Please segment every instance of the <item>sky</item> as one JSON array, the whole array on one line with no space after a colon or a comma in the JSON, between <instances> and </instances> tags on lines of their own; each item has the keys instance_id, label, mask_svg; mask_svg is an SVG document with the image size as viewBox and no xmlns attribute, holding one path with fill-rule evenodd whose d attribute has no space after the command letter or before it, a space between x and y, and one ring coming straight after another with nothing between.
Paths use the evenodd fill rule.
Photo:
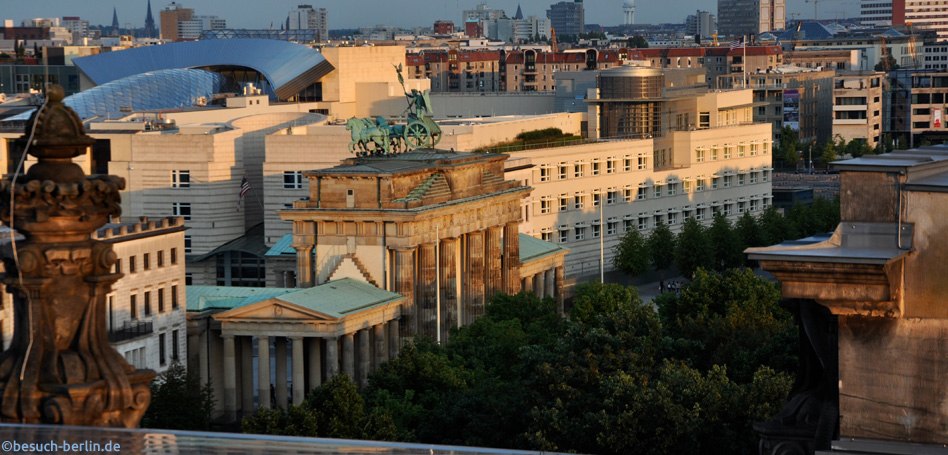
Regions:
<instances>
[{"instance_id":1,"label":"sky","mask_svg":"<svg viewBox=\"0 0 948 455\"><path fill-rule=\"evenodd\" d=\"M355 28L381 24L405 27L418 26L430 26L436 19L446 19L460 22L461 10L471 9L482 0L198 0L180 0L181 5L195 9L195 14L220 16L226 19L230 28L271 28L278 28L285 19L288 12L299 3L328 8L330 28ZM122 26L142 27L145 19L146 0L0 0L0 19L14 19L17 25L22 20L37 17L79 16L93 24L111 24L113 6L117 9L119 21ZM718 2L711 0L637 0L636 23L682 23L687 15L699 9L716 12ZM622 0L585 0L586 22L604 25L618 25L622 20ZM821 20L836 17L854 17L858 15L858 0L820 0L819 13ZM546 9L554 0L520 0L524 15L545 16ZM801 18L813 18L813 5L800 0L788 0L790 14L799 13ZM490 8L507 10L508 16L513 16L519 3L515 0L485 0ZM160 19L157 13L171 2L164 0L152 0L152 7L156 22Z\"/></svg>"}]
</instances>

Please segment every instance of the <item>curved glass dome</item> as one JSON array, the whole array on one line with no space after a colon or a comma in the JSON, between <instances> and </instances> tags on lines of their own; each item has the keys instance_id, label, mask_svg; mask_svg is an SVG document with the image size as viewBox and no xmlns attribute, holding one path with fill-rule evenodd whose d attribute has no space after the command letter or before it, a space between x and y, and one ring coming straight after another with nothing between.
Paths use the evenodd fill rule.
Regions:
<instances>
[{"instance_id":1,"label":"curved glass dome","mask_svg":"<svg viewBox=\"0 0 948 455\"><path fill-rule=\"evenodd\" d=\"M64 98L64 103L74 109L83 120L97 116L104 117L117 117L133 111L144 111L187 107L195 105L201 97L209 101L212 95L220 92L225 80L222 75L208 71L189 69L170 69L144 73L116 80Z\"/></svg>"},{"instance_id":2,"label":"curved glass dome","mask_svg":"<svg viewBox=\"0 0 948 455\"><path fill-rule=\"evenodd\" d=\"M167 69L139 74L113 81L67 97L62 101L77 113L82 120L98 117L109 118L125 116L130 112L151 111L189 107L198 104L199 99L210 100L213 94L221 92L227 78L217 73L192 69ZM33 110L6 119L7 121L28 120Z\"/></svg>"}]
</instances>

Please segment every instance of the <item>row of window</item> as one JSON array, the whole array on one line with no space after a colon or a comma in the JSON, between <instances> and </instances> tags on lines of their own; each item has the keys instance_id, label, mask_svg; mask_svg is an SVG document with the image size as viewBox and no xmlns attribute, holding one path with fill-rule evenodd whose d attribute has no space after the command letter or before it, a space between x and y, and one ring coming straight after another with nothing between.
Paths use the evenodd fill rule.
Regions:
<instances>
[{"instance_id":1,"label":"row of window","mask_svg":"<svg viewBox=\"0 0 948 455\"><path fill-rule=\"evenodd\" d=\"M628 202L635 200L645 200L650 198L660 198L666 196L676 196L681 191L685 194L704 191L709 188L712 190L748 184L756 184L760 181L765 182L769 180L770 171L743 173L711 178L709 183L704 179L690 180L662 185L631 187L620 190L612 190L605 192L606 205L617 204L621 201ZM540 214L553 213L554 201L558 202L558 211L581 210L586 207L587 195L583 192L576 192L571 196L565 193L561 193L558 198L553 196L544 196L540 198ZM592 192L591 199L591 207L597 207L601 204L603 191Z\"/></svg>"},{"instance_id":2,"label":"row of window","mask_svg":"<svg viewBox=\"0 0 948 455\"><path fill-rule=\"evenodd\" d=\"M620 221L616 219L611 219L606 222L606 235L616 235L635 229L643 231L661 224L673 226L687 219L692 217L698 221L709 219L720 212L725 216L731 216L736 210L736 214L742 214L746 211L758 212L767 208L767 199L748 201L742 201L704 208L689 209L653 215L641 213L637 217L622 220L621 226L624 231L620 232ZM567 225L560 225L555 236L552 228L546 229L541 232L541 239L552 242L569 243L571 236L574 241L581 241L587 238L599 238L601 234L602 223L598 219L589 224L580 221L572 229Z\"/></svg>"},{"instance_id":3,"label":"row of window","mask_svg":"<svg viewBox=\"0 0 948 455\"><path fill-rule=\"evenodd\" d=\"M761 153L765 155L769 153L769 146L765 143L758 143L754 142L749 144L740 144L736 146L731 145L727 145L723 147L699 148L695 148L695 162L702 163L707 160L716 161L719 159L729 159L736 154L736 158L742 158L746 156L756 156Z\"/></svg>"},{"instance_id":4,"label":"row of window","mask_svg":"<svg viewBox=\"0 0 948 455\"><path fill-rule=\"evenodd\" d=\"M161 287L153 291L147 290L141 294L143 306L143 310L141 316L139 313L139 295L136 291L132 291L129 297L130 309L130 318L134 321L154 314L153 310L157 310L157 314L165 313L166 311L178 309L179 305L178 290L178 285L172 285L168 288L170 291L170 306L166 305L166 288ZM152 299L153 293L156 299L157 308L153 308L152 303Z\"/></svg>"},{"instance_id":5,"label":"row of window","mask_svg":"<svg viewBox=\"0 0 948 455\"><path fill-rule=\"evenodd\" d=\"M634 170L644 170L648 169L648 161L646 156L639 156L634 158L630 156L626 156L622 160L611 158L604 160L594 160L588 165L582 162L576 162L571 165L565 162L561 162L556 165L541 165L540 170L539 182L544 182L553 180L554 170L558 180L564 180L571 177L578 178L586 176L587 172L587 166L589 175L593 176L616 173L621 161L621 172L630 172Z\"/></svg>"},{"instance_id":6,"label":"row of window","mask_svg":"<svg viewBox=\"0 0 948 455\"><path fill-rule=\"evenodd\" d=\"M130 364L139 369L148 368L147 361L147 345L142 347L126 351L124 355L126 361ZM166 365L168 359L167 352L167 340L166 333L159 333L158 337L159 359L160 366ZM171 353L170 357L172 361L176 361L180 359L179 352L179 330L175 329L171 331Z\"/></svg>"},{"instance_id":7,"label":"row of window","mask_svg":"<svg viewBox=\"0 0 948 455\"><path fill-rule=\"evenodd\" d=\"M190 170L171 170L171 184L172 188L190 188L191 182ZM287 171L283 173L283 187L286 189L301 189L303 180L302 171Z\"/></svg>"},{"instance_id":8,"label":"row of window","mask_svg":"<svg viewBox=\"0 0 948 455\"><path fill-rule=\"evenodd\" d=\"M132 274L138 272L139 261L137 255L130 255L127 260L128 273ZM142 270L151 270L152 266L152 253L143 253L141 259ZM154 255L156 267L160 268L166 265L164 250L157 250ZM168 259L171 265L176 265L178 261L178 253L177 248L172 248L168 250ZM116 261L114 268L115 273L123 273L123 262L121 258Z\"/></svg>"}]
</instances>

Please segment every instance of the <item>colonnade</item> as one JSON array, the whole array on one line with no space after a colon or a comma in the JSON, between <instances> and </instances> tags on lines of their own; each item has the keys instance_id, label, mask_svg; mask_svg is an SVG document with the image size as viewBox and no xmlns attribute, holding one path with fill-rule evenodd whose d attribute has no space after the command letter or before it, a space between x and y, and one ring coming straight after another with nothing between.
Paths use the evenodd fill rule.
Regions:
<instances>
[{"instance_id":1,"label":"colonnade","mask_svg":"<svg viewBox=\"0 0 948 455\"><path fill-rule=\"evenodd\" d=\"M220 375L223 380L222 409L229 417L252 414L257 408L268 409L273 405L281 408L302 403L306 392L321 385L323 381L341 373L347 375L360 385L365 385L369 374L398 353L399 341L399 321L396 319L339 336L304 336L300 326L287 331L288 337L249 333L245 330L234 330L237 334L225 332L221 334L223 360ZM203 358L206 354L202 348L198 351L202 380L206 380L208 362ZM253 363L254 353L257 357L255 382ZM268 330L269 334L280 333L276 330Z\"/></svg>"}]
</instances>

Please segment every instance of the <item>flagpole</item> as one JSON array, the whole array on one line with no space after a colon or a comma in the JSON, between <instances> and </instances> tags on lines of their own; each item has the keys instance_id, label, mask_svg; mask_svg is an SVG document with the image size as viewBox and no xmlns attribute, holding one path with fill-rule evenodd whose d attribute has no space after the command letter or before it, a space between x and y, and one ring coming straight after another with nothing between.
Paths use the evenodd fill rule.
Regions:
<instances>
[{"instance_id":1,"label":"flagpole","mask_svg":"<svg viewBox=\"0 0 948 455\"><path fill-rule=\"evenodd\" d=\"M436 340L438 344L441 344L441 321L440 298L440 226L436 225L435 259L436 271Z\"/></svg>"}]
</instances>

